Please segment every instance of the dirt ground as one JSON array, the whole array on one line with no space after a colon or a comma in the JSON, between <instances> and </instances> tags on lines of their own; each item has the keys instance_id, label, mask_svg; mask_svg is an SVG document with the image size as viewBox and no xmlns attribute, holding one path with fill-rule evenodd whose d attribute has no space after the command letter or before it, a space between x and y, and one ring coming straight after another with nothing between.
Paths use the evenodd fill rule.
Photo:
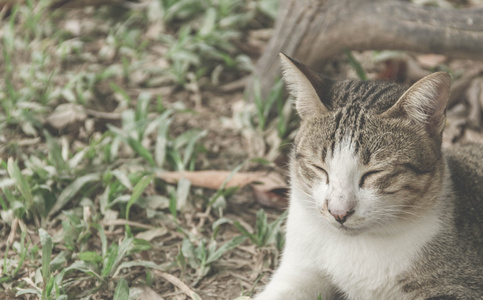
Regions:
<instances>
[{"instance_id":1,"label":"dirt ground","mask_svg":"<svg viewBox=\"0 0 483 300\"><path fill-rule=\"evenodd\" d=\"M110 299L120 277L125 278L131 287L138 287L144 291L137 299L190 299L189 292L194 291L203 299L233 299L254 294L266 284L279 261L280 251L273 243L260 247L247 240L212 263L210 271L204 276L196 276L199 270L179 262L179 254L186 238L198 245L210 240L214 233L213 226L220 220L229 220L219 226L215 241L219 247L241 233L232 223L238 222L250 232L255 232L257 211L264 209L270 223L277 219L287 205L286 198L275 195L276 203L263 202L250 185L224 196L225 204L218 208L206 205L217 190L191 186L188 204L179 210L174 222L168 204L156 208L155 218L144 207L133 205L129 220L141 226L133 230L136 237L146 229L158 229L157 236L148 239L152 249L131 254L125 261L150 261L161 267L164 273L174 277L169 280L154 271L148 274L144 267L136 266L124 269L107 283L107 287L91 295L91 299ZM276 128L268 126L263 131L243 124L243 114L255 115L254 101L244 98L244 84L249 72L231 72L217 85L204 84L183 87L170 83L148 88L149 77L141 72L132 72L130 82L118 74L111 79L135 100L142 91L161 97L165 108L176 110L168 133L170 137L177 137L192 129L207 131L199 142L203 148L195 161L195 170L210 170L231 171L241 165L241 172L268 171L276 173L287 182L288 155L298 119L292 112L288 135L276 138ZM408 86L429 73L440 70L450 71L453 77L453 87L443 139L444 147L451 147L454 143L483 142L483 62L457 60L441 55L386 51L352 53L371 79L396 81ZM109 132L107 123L119 127L122 122L119 112L113 112L119 102L107 82L101 80L94 88L94 99L85 106L86 117L61 129L56 128L45 121L59 104L67 102L62 97L50 103L42 117L47 131L60 141L65 138L69 149L88 147L94 137ZM65 12L61 22L55 25L63 29L86 31L92 34L82 51L91 55L63 60L51 59L49 68L58 68L62 75L90 70L93 65L107 66L121 61L119 51L103 60L96 57L106 45L106 35L110 29L102 26L102 19L83 23L95 13L89 8ZM260 28L246 33L236 42L240 51L256 63L270 37L270 28ZM104 226L109 243L118 243L125 234L125 222L110 223L97 211L103 190L98 186L92 194L93 215L98 214L98 222ZM346 55L341 54L327 63L321 73L335 79L358 78ZM0 148L0 158L5 162L10 157L21 158L48 149L44 138L39 132L39 143ZM152 42L132 63L141 61L141 69L168 63L162 57L168 50ZM67 279L72 280L69 293L72 297L100 284L83 273L76 273ZM31 261L15 282L4 285L0 298L15 299L15 285L24 278L34 278L36 269L40 268L39 262ZM112 165L125 163L129 172L148 169L137 156L122 148L127 153ZM163 183L158 177L145 191L144 195L160 195L168 197L175 185ZM9 124L0 136L0 141L23 140L27 141L31 138L17 129L20 125ZM52 236L62 233L62 221L66 218L58 217L43 224ZM91 229L93 237L82 247L92 251L101 251L101 242L95 230ZM41 245L37 236L38 224L30 220L26 227L33 245ZM3 220L0 224L0 235L5 241L11 234L11 224ZM53 86L65 86L70 78L55 75ZM74 198L64 209L79 209L81 199ZM67 248L57 239L53 252L54 256ZM28 53L20 53L14 60L19 66ZM46 45L46 52L56 52L56 44ZM277 115L272 113L267 116L269 122L277 119ZM264 37L250 41L255 32ZM114 210L124 212L125 207L121 205ZM142 28L143 34L156 27ZM181 288L177 282L184 283L189 290ZM148 145L153 149L154 141L148 139ZM133 107L138 103L134 100L129 104ZM15 253L11 249L8 255L14 257ZM26 300L36 297L23 295ZM0 242L2 252L6 243ZM113 166L94 166L99 169ZM78 253L71 253L73 261Z\"/></svg>"}]
</instances>

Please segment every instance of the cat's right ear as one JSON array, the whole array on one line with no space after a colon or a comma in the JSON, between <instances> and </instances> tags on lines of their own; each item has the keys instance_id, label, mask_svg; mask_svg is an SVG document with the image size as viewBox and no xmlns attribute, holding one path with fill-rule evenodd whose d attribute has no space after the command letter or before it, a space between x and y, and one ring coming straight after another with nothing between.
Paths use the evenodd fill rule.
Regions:
<instances>
[{"instance_id":1,"label":"cat's right ear","mask_svg":"<svg viewBox=\"0 0 483 300\"><path fill-rule=\"evenodd\" d=\"M441 134L444 128L445 122L445 113L447 104L449 100L451 83L451 78L449 74L445 72L435 72L421 79L410 87L389 110L383 114L390 117L397 117L406 116L414 122L423 125L430 134Z\"/></svg>"},{"instance_id":2,"label":"cat's right ear","mask_svg":"<svg viewBox=\"0 0 483 300\"><path fill-rule=\"evenodd\" d=\"M287 85L289 91L295 98L295 106L302 120L310 115L321 115L328 112L330 108L330 103L324 103L325 98L324 93L329 87L330 81L322 79L314 72L304 65L289 57L280 52L280 56L283 73L283 77Z\"/></svg>"}]
</instances>

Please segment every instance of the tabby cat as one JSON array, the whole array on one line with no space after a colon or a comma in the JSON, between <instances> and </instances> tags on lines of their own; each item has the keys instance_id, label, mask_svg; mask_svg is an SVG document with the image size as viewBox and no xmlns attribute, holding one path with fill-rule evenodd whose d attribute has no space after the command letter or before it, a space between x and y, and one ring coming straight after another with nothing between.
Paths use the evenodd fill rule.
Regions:
<instances>
[{"instance_id":1,"label":"tabby cat","mask_svg":"<svg viewBox=\"0 0 483 300\"><path fill-rule=\"evenodd\" d=\"M259 300L330 299L483 299L483 145L473 144L442 150L442 133L445 123L445 113L450 91L451 77L442 71L428 75L407 89L394 83L356 80L334 81L322 78L301 63L281 54L284 78L296 100L296 108L301 118L301 124L295 140L290 166L291 192L285 248L280 265L267 286L255 299Z\"/></svg>"}]
</instances>

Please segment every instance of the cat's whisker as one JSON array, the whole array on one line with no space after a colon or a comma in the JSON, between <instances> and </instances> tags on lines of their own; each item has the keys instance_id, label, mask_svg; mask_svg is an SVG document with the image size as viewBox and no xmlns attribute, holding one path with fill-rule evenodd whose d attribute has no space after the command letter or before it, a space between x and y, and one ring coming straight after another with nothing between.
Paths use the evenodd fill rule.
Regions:
<instances>
[{"instance_id":1,"label":"cat's whisker","mask_svg":"<svg viewBox=\"0 0 483 300\"><path fill-rule=\"evenodd\" d=\"M399 209L395 207L391 207L385 208L382 210L384 213L390 213L390 214L395 216L400 215L409 215L413 216L417 218L421 218L421 215L416 213L417 212L409 211L407 210L407 206L403 205L399 206L403 209Z\"/></svg>"},{"instance_id":2,"label":"cat's whisker","mask_svg":"<svg viewBox=\"0 0 483 300\"><path fill-rule=\"evenodd\" d=\"M317 204L314 200L314 199L301 198L296 200L304 202L305 205L309 208L317 209Z\"/></svg>"},{"instance_id":3,"label":"cat's whisker","mask_svg":"<svg viewBox=\"0 0 483 300\"><path fill-rule=\"evenodd\" d=\"M316 201L316 200L313 195L312 195L301 189L299 191L301 192L311 200L314 202ZM304 198L303 200L305 200Z\"/></svg>"}]
</instances>

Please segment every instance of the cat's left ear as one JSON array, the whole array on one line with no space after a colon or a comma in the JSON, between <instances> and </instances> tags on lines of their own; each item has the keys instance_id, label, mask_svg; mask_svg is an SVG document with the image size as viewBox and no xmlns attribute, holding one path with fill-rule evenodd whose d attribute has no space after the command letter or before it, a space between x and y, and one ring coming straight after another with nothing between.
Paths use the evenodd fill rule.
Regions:
<instances>
[{"instance_id":1,"label":"cat's left ear","mask_svg":"<svg viewBox=\"0 0 483 300\"><path fill-rule=\"evenodd\" d=\"M434 134L441 134L444 128L445 122L445 113L447 104L449 99L451 83L451 78L447 72L436 72L421 79L409 88L388 111L382 114L391 117L401 117L405 115L415 122L425 126L429 133Z\"/></svg>"},{"instance_id":2,"label":"cat's left ear","mask_svg":"<svg viewBox=\"0 0 483 300\"><path fill-rule=\"evenodd\" d=\"M330 98L326 95L332 83L327 79L321 78L312 70L303 64L289 57L280 52L280 56L283 73L283 77L287 85L289 91L295 98L295 104L297 111L302 119L304 119L310 116L319 116L328 112L331 108Z\"/></svg>"}]
</instances>

